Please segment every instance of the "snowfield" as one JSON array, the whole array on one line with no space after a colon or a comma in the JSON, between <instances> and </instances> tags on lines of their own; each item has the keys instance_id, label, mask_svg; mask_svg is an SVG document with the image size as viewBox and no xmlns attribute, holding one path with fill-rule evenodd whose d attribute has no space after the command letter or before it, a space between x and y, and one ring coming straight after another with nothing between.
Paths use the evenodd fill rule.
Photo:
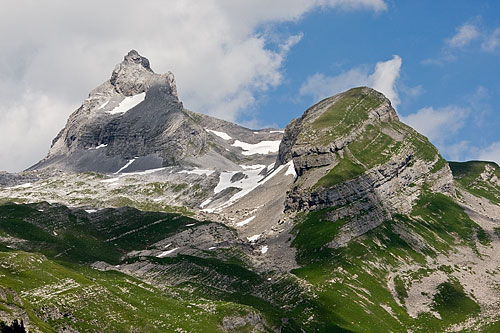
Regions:
<instances>
[{"instance_id":1,"label":"snowfield","mask_svg":"<svg viewBox=\"0 0 500 333\"><path fill-rule=\"evenodd\" d=\"M205 130L216 135L225 140L230 140L233 138L227 134L228 133L213 130L207 129Z\"/></svg>"},{"instance_id":2,"label":"snowfield","mask_svg":"<svg viewBox=\"0 0 500 333\"><path fill-rule=\"evenodd\" d=\"M107 111L107 113L112 114L117 114L124 113L128 111L136 106L145 100L146 93L145 92L132 96L125 97L125 99L121 102L120 102L118 106L113 109L109 111Z\"/></svg>"},{"instance_id":3,"label":"snowfield","mask_svg":"<svg viewBox=\"0 0 500 333\"><path fill-rule=\"evenodd\" d=\"M214 195L230 187L240 188L241 190L233 195L229 200L218 206L209 209L205 209L202 211L212 212L216 209L224 208L229 206L252 191L259 186L265 183L272 178L287 166L287 173L291 169L294 173L293 160L284 165L281 165L277 168L268 172L265 176L260 173L266 168L262 164L259 168L251 169L250 168L244 171L221 172L218 185L214 189ZM232 176L240 172L242 173L247 177L231 183ZM275 165L271 164L268 168L269 169ZM209 203L204 202L206 207Z\"/></svg>"},{"instance_id":4,"label":"snowfield","mask_svg":"<svg viewBox=\"0 0 500 333\"><path fill-rule=\"evenodd\" d=\"M237 140L231 146L243 148L242 154L247 156L257 154L266 154L278 152L281 141L262 141L258 143L254 144L247 143Z\"/></svg>"}]
</instances>

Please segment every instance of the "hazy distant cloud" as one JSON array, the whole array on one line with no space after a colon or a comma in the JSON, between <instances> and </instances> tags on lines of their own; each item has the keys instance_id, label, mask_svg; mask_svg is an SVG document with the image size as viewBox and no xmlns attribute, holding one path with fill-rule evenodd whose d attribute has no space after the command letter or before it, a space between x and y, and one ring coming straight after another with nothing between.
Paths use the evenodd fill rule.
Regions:
<instances>
[{"instance_id":1,"label":"hazy distant cloud","mask_svg":"<svg viewBox=\"0 0 500 333\"><path fill-rule=\"evenodd\" d=\"M452 36L446 39L438 57L426 59L422 61L423 64L440 65L450 62L455 61L460 52L465 49L469 49L472 47L476 47L478 51L489 52L493 52L500 48L500 28L497 28L492 31L478 23L479 19L477 17L474 23L465 23L456 28L456 33Z\"/></svg>"},{"instance_id":2,"label":"hazy distant cloud","mask_svg":"<svg viewBox=\"0 0 500 333\"><path fill-rule=\"evenodd\" d=\"M490 97L488 91L485 87L479 86L470 94L465 94L460 100L460 105L450 105L442 107L426 107L406 116L400 116L401 120L429 138L429 139L447 159L459 161L475 159L490 160L500 162L499 148L500 143L493 143L485 148L476 146L471 142L463 139L462 133L471 130L472 127L480 128L484 125L483 122L489 119L488 115L493 111L490 104Z\"/></svg>"},{"instance_id":3,"label":"hazy distant cloud","mask_svg":"<svg viewBox=\"0 0 500 333\"><path fill-rule=\"evenodd\" d=\"M443 144L439 146L440 152L445 155L445 158L450 161L461 161L475 159L471 153L473 149L470 142L466 140L461 141L449 144Z\"/></svg>"},{"instance_id":4,"label":"hazy distant cloud","mask_svg":"<svg viewBox=\"0 0 500 333\"><path fill-rule=\"evenodd\" d=\"M490 35L486 36L486 37L482 44L482 49L487 52L492 52L496 50L500 47L500 28L496 28Z\"/></svg>"},{"instance_id":5,"label":"hazy distant cloud","mask_svg":"<svg viewBox=\"0 0 500 333\"><path fill-rule=\"evenodd\" d=\"M386 5L385 1L381 0L323 0L322 2L327 4L330 6L338 6L344 9L351 10L366 8L372 9L376 11L382 11L387 9L387 5Z\"/></svg>"},{"instance_id":6,"label":"hazy distant cloud","mask_svg":"<svg viewBox=\"0 0 500 333\"><path fill-rule=\"evenodd\" d=\"M463 47L467 45L472 41L476 39L481 35L477 27L473 24L466 23L461 26L457 28L456 34L450 38L446 40L446 44L452 48L456 48Z\"/></svg>"},{"instance_id":7,"label":"hazy distant cloud","mask_svg":"<svg viewBox=\"0 0 500 333\"><path fill-rule=\"evenodd\" d=\"M74 110L78 105L59 100L56 98L52 98L42 93L27 91L15 102L8 106L8 110L1 109L0 116L0 135L1 139L0 156L1 165L3 168L7 167L11 170L22 170L34 162L34 156L43 157L47 152L51 143L51 137L54 137L60 129L60 125L66 121L60 117L65 114L70 110Z\"/></svg>"},{"instance_id":8,"label":"hazy distant cloud","mask_svg":"<svg viewBox=\"0 0 500 333\"><path fill-rule=\"evenodd\" d=\"M482 160L495 162L500 165L500 141L491 144L487 147L483 149L479 150L478 154L477 155L477 159Z\"/></svg>"},{"instance_id":9,"label":"hazy distant cloud","mask_svg":"<svg viewBox=\"0 0 500 333\"><path fill-rule=\"evenodd\" d=\"M469 110L456 106L445 106L447 107L437 108L429 107L423 108L414 113L407 116L402 116L401 120L415 129L427 137L436 144L443 143L447 138L451 138L460 129L465 125L465 121L468 115Z\"/></svg>"},{"instance_id":10,"label":"hazy distant cloud","mask_svg":"<svg viewBox=\"0 0 500 333\"><path fill-rule=\"evenodd\" d=\"M355 68L335 76L328 76L318 73L309 77L300 89L300 94L305 95L312 96L316 101L354 87L361 86L369 86L383 93L386 97L390 99L392 104L397 107L400 101L395 85L399 76L402 60L398 55L394 55L393 59L383 62L378 62L375 66L374 72L370 74L369 69L363 66Z\"/></svg>"},{"instance_id":11,"label":"hazy distant cloud","mask_svg":"<svg viewBox=\"0 0 500 333\"><path fill-rule=\"evenodd\" d=\"M44 156L51 140L64 125L68 116L92 89L109 78L114 67L130 49L135 49L150 59L152 68L160 73L172 70L176 77L179 94L186 107L230 120L237 120L240 114L255 102L256 94L281 84L283 63L290 49L303 38L301 34L290 36L282 35L277 37L272 32L273 24L299 20L310 11L317 9L367 10L378 12L387 8L383 0L242 0L170 1L152 0L145 2L117 0L101 1L94 0L78 1L53 0L49 1L23 1L3 3L0 13L0 43L2 50L0 61L0 119L8 119L10 131L4 131L7 123L1 122L0 141L16 141L15 148L9 144L0 146L0 169L18 170L21 165L28 166ZM13 157L18 153L26 157L25 163ZM24 132L28 127L32 140ZM38 125L46 119L51 119L47 124ZM267 24L270 29L260 29Z\"/></svg>"},{"instance_id":12,"label":"hazy distant cloud","mask_svg":"<svg viewBox=\"0 0 500 333\"><path fill-rule=\"evenodd\" d=\"M413 98L417 97L421 95L425 92L425 90L422 85L419 85L411 87L403 84L403 85L398 86L398 90L399 90L402 92L407 96Z\"/></svg>"}]
</instances>

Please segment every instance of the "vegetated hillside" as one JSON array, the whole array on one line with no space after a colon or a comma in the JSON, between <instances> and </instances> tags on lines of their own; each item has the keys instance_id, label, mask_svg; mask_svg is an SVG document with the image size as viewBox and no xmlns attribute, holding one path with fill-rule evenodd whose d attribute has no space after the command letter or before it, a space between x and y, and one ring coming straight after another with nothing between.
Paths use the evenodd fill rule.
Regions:
<instances>
[{"instance_id":1,"label":"vegetated hillside","mask_svg":"<svg viewBox=\"0 0 500 333\"><path fill-rule=\"evenodd\" d=\"M215 155L195 154L177 165L152 165L133 157L130 161L123 155L116 166L139 168L115 173L74 173L46 171L60 162L67 166L72 157L100 152L112 159L112 144L92 149L78 146L89 137L82 136L55 160L50 157L37 167L49 169L7 177L8 185L0 191L5 201L21 201L25 204L6 203L0 207L0 278L1 294L0 319L22 318L27 328L44 330L189 331L373 332L494 331L499 329L500 216L498 166L485 162L447 163L427 138L400 122L388 99L374 90L362 86L323 100L306 111L302 117L291 122L284 134L258 131L251 143L242 141L247 129L181 110L183 116L189 116L223 150L233 150L227 164L214 163ZM283 136L277 157L268 148L270 136ZM127 65L150 73L142 62ZM151 212L128 208L107 208L121 205L162 212ZM16 184L15 178L32 179L34 183ZM89 110L104 119L95 103ZM139 117L141 107L129 111ZM266 164L275 157L275 164ZM95 130L99 123L92 120Z\"/></svg>"},{"instance_id":2,"label":"vegetated hillside","mask_svg":"<svg viewBox=\"0 0 500 333\"><path fill-rule=\"evenodd\" d=\"M1 309L3 317L16 316L23 319L27 328L34 330L51 331L70 329L81 331L134 331L147 332L156 331L217 332L223 329L230 331L250 331L254 327L266 330L279 323L280 310L260 301L265 310L261 316L260 306L251 307L253 300L245 294L252 292L252 285L265 283L265 278L249 270L240 257L237 245L227 246L234 238L234 230L220 224L196 220L176 214L142 212L134 209L109 209L95 213L69 209L63 206L41 203L28 205L6 204L0 207L1 263L0 273ZM120 265L133 265L138 263L156 264L158 277L143 277L143 281L119 272ZM174 247L184 241L185 234L196 234L198 229L205 229L205 239L189 239L190 255L168 257L169 252L175 251ZM175 245L160 243L169 238ZM212 281L203 283L204 278ZM91 268L90 264L100 269Z\"/></svg>"},{"instance_id":3,"label":"vegetated hillside","mask_svg":"<svg viewBox=\"0 0 500 333\"><path fill-rule=\"evenodd\" d=\"M477 196L486 198L496 204L500 204L500 168L495 162L472 161L467 162L450 162L449 164L455 178L461 187L473 194Z\"/></svg>"}]
</instances>

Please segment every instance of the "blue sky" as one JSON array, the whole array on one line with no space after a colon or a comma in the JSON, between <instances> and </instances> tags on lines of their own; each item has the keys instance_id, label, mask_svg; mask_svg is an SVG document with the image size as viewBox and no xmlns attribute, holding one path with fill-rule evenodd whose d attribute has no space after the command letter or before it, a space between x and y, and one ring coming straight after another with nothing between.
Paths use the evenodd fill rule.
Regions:
<instances>
[{"instance_id":1,"label":"blue sky","mask_svg":"<svg viewBox=\"0 0 500 333\"><path fill-rule=\"evenodd\" d=\"M129 0L73 0L51 0L43 1L20 0L4 4L0 13L0 140L0 170L18 171L28 167L45 156L53 139L92 89L109 78L114 67L130 49L136 49L150 60L152 68L159 74L171 70L175 75L180 97L187 108L256 128L266 126L283 127L320 99L359 85L372 86L387 95L396 107L401 119L427 136L449 160L485 159L500 162L500 111L497 102L500 96L500 1L455 1L338 0L151 0L144 2Z\"/></svg>"},{"instance_id":2,"label":"blue sky","mask_svg":"<svg viewBox=\"0 0 500 333\"><path fill-rule=\"evenodd\" d=\"M494 1L396 1L387 3L387 10L381 12L365 11L317 10L297 22L277 25L274 29L283 34L302 34L302 40L291 49L284 63L284 79L282 84L259 97L260 102L255 105L257 117L267 123L285 127L290 117L298 117L309 106L318 100L317 96L301 93L301 88L315 73L333 78L357 68L372 73L376 63L387 61L398 55L402 60L399 76L394 83L400 102L397 109L403 120L409 123L428 136L440 149L446 158L456 160L479 158L494 159L500 163L500 147L491 152L500 141L500 111L497 102L500 96L500 2ZM330 94L338 92L333 86Z\"/></svg>"}]
</instances>

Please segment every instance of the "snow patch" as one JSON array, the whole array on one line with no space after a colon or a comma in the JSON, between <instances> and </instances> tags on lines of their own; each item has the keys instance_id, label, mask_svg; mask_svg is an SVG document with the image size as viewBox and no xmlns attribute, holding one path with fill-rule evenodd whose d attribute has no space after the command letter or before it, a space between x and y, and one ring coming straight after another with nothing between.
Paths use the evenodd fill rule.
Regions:
<instances>
[{"instance_id":1,"label":"snow patch","mask_svg":"<svg viewBox=\"0 0 500 333\"><path fill-rule=\"evenodd\" d=\"M172 253L178 249L179 248L175 248L171 250L164 251L160 254L155 257L162 258Z\"/></svg>"},{"instance_id":2,"label":"snow patch","mask_svg":"<svg viewBox=\"0 0 500 333\"><path fill-rule=\"evenodd\" d=\"M136 156L135 158L132 158L134 159L128 161L124 166L114 173L116 174L120 173L123 169L124 170L132 164L137 158Z\"/></svg>"},{"instance_id":3,"label":"snow patch","mask_svg":"<svg viewBox=\"0 0 500 333\"><path fill-rule=\"evenodd\" d=\"M184 170L177 172L181 174L182 173L190 174L203 175L210 176L213 172L214 174L215 170L197 169L192 169L194 170Z\"/></svg>"},{"instance_id":4,"label":"snow patch","mask_svg":"<svg viewBox=\"0 0 500 333\"><path fill-rule=\"evenodd\" d=\"M247 156L257 154L267 154L271 153L278 152L281 141L262 141L256 144L252 144L244 142L237 140L231 145L233 146L242 148L243 150L242 154Z\"/></svg>"},{"instance_id":5,"label":"snow patch","mask_svg":"<svg viewBox=\"0 0 500 333\"><path fill-rule=\"evenodd\" d=\"M253 216L251 217L246 219L240 222L236 223L236 227L237 225L238 227L243 226L247 224L253 220L254 218L255 220L255 216Z\"/></svg>"},{"instance_id":6,"label":"snow patch","mask_svg":"<svg viewBox=\"0 0 500 333\"><path fill-rule=\"evenodd\" d=\"M200 207L203 208L212 202L212 199L210 198L206 200L200 204Z\"/></svg>"},{"instance_id":7,"label":"snow patch","mask_svg":"<svg viewBox=\"0 0 500 333\"><path fill-rule=\"evenodd\" d=\"M107 100L106 102L101 105L98 109L99 110L103 109L108 104L110 100Z\"/></svg>"},{"instance_id":8,"label":"snow patch","mask_svg":"<svg viewBox=\"0 0 500 333\"><path fill-rule=\"evenodd\" d=\"M122 174L128 176L131 175L145 175L150 174L166 169L166 167L162 167L162 168L149 169L147 170L135 172L130 172L124 173Z\"/></svg>"},{"instance_id":9,"label":"snow patch","mask_svg":"<svg viewBox=\"0 0 500 333\"><path fill-rule=\"evenodd\" d=\"M287 175L291 175L295 177L293 178L297 178L297 176L294 166L293 160L292 160L288 163L287 164L289 165L287 170L285 174L285 176Z\"/></svg>"},{"instance_id":10,"label":"snow patch","mask_svg":"<svg viewBox=\"0 0 500 333\"><path fill-rule=\"evenodd\" d=\"M268 249L268 248L267 244L266 246L262 246L260 250L262 254L263 254L267 253Z\"/></svg>"},{"instance_id":11,"label":"snow patch","mask_svg":"<svg viewBox=\"0 0 500 333\"><path fill-rule=\"evenodd\" d=\"M255 235L250 237L247 237L247 240L251 242L255 242L256 241L260 238L260 233L259 235Z\"/></svg>"},{"instance_id":12,"label":"snow patch","mask_svg":"<svg viewBox=\"0 0 500 333\"><path fill-rule=\"evenodd\" d=\"M213 246L211 247L209 247L208 250L213 250L217 248L218 247Z\"/></svg>"},{"instance_id":13,"label":"snow patch","mask_svg":"<svg viewBox=\"0 0 500 333\"><path fill-rule=\"evenodd\" d=\"M254 169L241 172L247 176L247 177L231 184L231 179L234 174L238 173L238 171L226 172L221 172L219 182L215 188L213 193L217 194L227 188L232 187L240 188L242 190L235 194L227 201L219 206L205 211L211 213L216 209L220 209L229 206L252 191L259 186L265 183L286 167L289 167L290 162L285 165L282 165L275 169L270 171L267 175L264 176L260 174L264 167L260 169ZM273 165L272 163L268 168Z\"/></svg>"},{"instance_id":14,"label":"snow patch","mask_svg":"<svg viewBox=\"0 0 500 333\"><path fill-rule=\"evenodd\" d=\"M284 133L284 130L273 130L268 133Z\"/></svg>"},{"instance_id":15,"label":"snow patch","mask_svg":"<svg viewBox=\"0 0 500 333\"><path fill-rule=\"evenodd\" d=\"M88 148L88 150L95 150L106 147L109 145L107 144L101 144L95 147Z\"/></svg>"},{"instance_id":16,"label":"snow patch","mask_svg":"<svg viewBox=\"0 0 500 333\"><path fill-rule=\"evenodd\" d=\"M85 212L89 213L89 214L97 212L97 210L95 209L87 209L89 210L85 210Z\"/></svg>"},{"instance_id":17,"label":"snow patch","mask_svg":"<svg viewBox=\"0 0 500 333\"><path fill-rule=\"evenodd\" d=\"M207 131L214 134L219 137L225 140L230 140L233 138L227 134L228 133L213 130L207 129L205 130Z\"/></svg>"},{"instance_id":18,"label":"snow patch","mask_svg":"<svg viewBox=\"0 0 500 333\"><path fill-rule=\"evenodd\" d=\"M25 184L16 185L18 186L9 187L6 189L12 189L27 188L32 187L32 183L23 183Z\"/></svg>"},{"instance_id":19,"label":"snow patch","mask_svg":"<svg viewBox=\"0 0 500 333\"><path fill-rule=\"evenodd\" d=\"M262 169L266 166L265 165L257 164L255 165L240 165L243 169L248 170Z\"/></svg>"},{"instance_id":20,"label":"snow patch","mask_svg":"<svg viewBox=\"0 0 500 333\"><path fill-rule=\"evenodd\" d=\"M106 183L114 183L119 181L120 177L117 177L113 178L102 180L99 182Z\"/></svg>"},{"instance_id":21,"label":"snow patch","mask_svg":"<svg viewBox=\"0 0 500 333\"><path fill-rule=\"evenodd\" d=\"M186 227L190 227L195 225L197 223L193 223L185 225Z\"/></svg>"},{"instance_id":22,"label":"snow patch","mask_svg":"<svg viewBox=\"0 0 500 333\"><path fill-rule=\"evenodd\" d=\"M119 105L110 111L106 112L110 114L115 114L124 113L128 111L136 106L145 100L146 93L145 92L132 96L125 97L125 99L119 103Z\"/></svg>"}]
</instances>

